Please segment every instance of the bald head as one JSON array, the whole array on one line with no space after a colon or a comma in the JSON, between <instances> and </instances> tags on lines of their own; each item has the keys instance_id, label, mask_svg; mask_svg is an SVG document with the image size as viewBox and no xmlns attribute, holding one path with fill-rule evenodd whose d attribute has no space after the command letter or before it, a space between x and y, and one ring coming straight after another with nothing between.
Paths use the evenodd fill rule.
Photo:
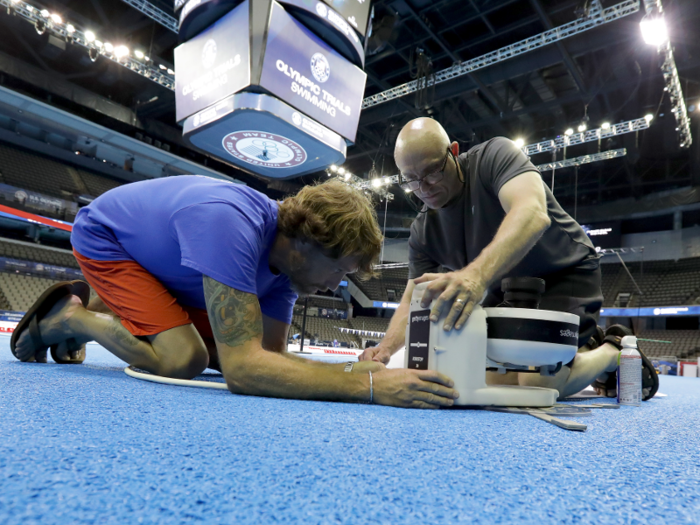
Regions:
<instances>
[{"instance_id":1,"label":"bald head","mask_svg":"<svg viewBox=\"0 0 700 525\"><path fill-rule=\"evenodd\" d=\"M450 144L448 136L443 127L436 121L430 118L421 117L410 121L403 127L397 138L394 155L397 166L402 172L419 172L423 171L432 164L439 162L444 158L446 150Z\"/></svg>"}]
</instances>

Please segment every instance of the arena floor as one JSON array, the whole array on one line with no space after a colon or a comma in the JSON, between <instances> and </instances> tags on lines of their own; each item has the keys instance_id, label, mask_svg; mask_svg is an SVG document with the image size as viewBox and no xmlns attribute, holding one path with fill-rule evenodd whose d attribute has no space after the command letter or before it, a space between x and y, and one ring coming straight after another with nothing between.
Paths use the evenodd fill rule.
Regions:
<instances>
[{"instance_id":1,"label":"arena floor","mask_svg":"<svg viewBox=\"0 0 700 525\"><path fill-rule=\"evenodd\" d=\"M468 410L417 411L374 406L279 400L232 395L224 391L178 388L139 381L124 375L122 363L97 345L88 347L88 360L81 366L23 364L13 359L9 349L9 336L1 335L0 348L0 524L107 523L376 523L399 524L467 523L480 524L509 523L700 523L700 436L697 425L700 408L700 380L662 376L661 391L669 397L656 398L640 407L593 411L586 433L568 432L529 416Z\"/></svg>"}]
</instances>

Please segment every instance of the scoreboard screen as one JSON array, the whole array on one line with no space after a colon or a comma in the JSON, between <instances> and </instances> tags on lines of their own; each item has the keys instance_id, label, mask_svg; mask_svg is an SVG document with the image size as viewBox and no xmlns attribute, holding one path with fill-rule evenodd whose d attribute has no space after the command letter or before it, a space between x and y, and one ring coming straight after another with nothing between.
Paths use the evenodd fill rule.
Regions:
<instances>
[{"instance_id":1,"label":"scoreboard screen","mask_svg":"<svg viewBox=\"0 0 700 525\"><path fill-rule=\"evenodd\" d=\"M581 226L596 248L605 249L621 247L622 240L621 231L621 221L610 221L608 222L594 223Z\"/></svg>"}]
</instances>

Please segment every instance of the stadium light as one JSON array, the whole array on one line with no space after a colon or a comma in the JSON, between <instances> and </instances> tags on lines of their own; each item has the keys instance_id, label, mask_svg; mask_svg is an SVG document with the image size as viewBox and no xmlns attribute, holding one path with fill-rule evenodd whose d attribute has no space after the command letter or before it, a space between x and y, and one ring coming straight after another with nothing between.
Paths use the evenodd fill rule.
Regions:
<instances>
[{"instance_id":1,"label":"stadium light","mask_svg":"<svg viewBox=\"0 0 700 525\"><path fill-rule=\"evenodd\" d=\"M348 172L346 172L344 176L344 180L347 181L349 181L352 177L353 176L352 173Z\"/></svg>"},{"instance_id":2,"label":"stadium light","mask_svg":"<svg viewBox=\"0 0 700 525\"><path fill-rule=\"evenodd\" d=\"M570 128L566 130L565 133L566 136L571 136L574 132L575 131L571 128Z\"/></svg>"},{"instance_id":3,"label":"stadium light","mask_svg":"<svg viewBox=\"0 0 700 525\"><path fill-rule=\"evenodd\" d=\"M166 70L167 68L168 67L162 64L159 64L159 68L162 70Z\"/></svg>"},{"instance_id":4,"label":"stadium light","mask_svg":"<svg viewBox=\"0 0 700 525\"><path fill-rule=\"evenodd\" d=\"M89 43L95 41L96 35L95 37L95 33L89 30L84 33L86 41Z\"/></svg>"},{"instance_id":5,"label":"stadium light","mask_svg":"<svg viewBox=\"0 0 700 525\"><path fill-rule=\"evenodd\" d=\"M134 53L136 57L140 59L144 59L145 58L145 54L141 51L136 49Z\"/></svg>"},{"instance_id":6,"label":"stadium light","mask_svg":"<svg viewBox=\"0 0 700 525\"><path fill-rule=\"evenodd\" d=\"M651 122L654 118L655 117L651 114L648 114L644 117L647 122Z\"/></svg>"},{"instance_id":7,"label":"stadium light","mask_svg":"<svg viewBox=\"0 0 700 525\"><path fill-rule=\"evenodd\" d=\"M604 122L603 124L602 122L601 128L605 130L610 129L611 124L608 122Z\"/></svg>"},{"instance_id":8,"label":"stadium light","mask_svg":"<svg viewBox=\"0 0 700 525\"><path fill-rule=\"evenodd\" d=\"M408 188L406 188L404 189L405 193L411 193L412 190Z\"/></svg>"},{"instance_id":9,"label":"stadium light","mask_svg":"<svg viewBox=\"0 0 700 525\"><path fill-rule=\"evenodd\" d=\"M174 70L170 69L171 68L167 68L167 72L169 75L173 75L175 74Z\"/></svg>"},{"instance_id":10,"label":"stadium light","mask_svg":"<svg viewBox=\"0 0 700 525\"><path fill-rule=\"evenodd\" d=\"M334 164L333 164L328 168L333 172L337 172L338 170L338 166Z\"/></svg>"},{"instance_id":11,"label":"stadium light","mask_svg":"<svg viewBox=\"0 0 700 525\"><path fill-rule=\"evenodd\" d=\"M578 127L578 132L582 132L586 131L587 127L585 123L581 123Z\"/></svg>"},{"instance_id":12,"label":"stadium light","mask_svg":"<svg viewBox=\"0 0 700 525\"><path fill-rule=\"evenodd\" d=\"M115 57L119 59L130 55L130 51L127 46L121 45L114 48L114 53Z\"/></svg>"},{"instance_id":13,"label":"stadium light","mask_svg":"<svg viewBox=\"0 0 700 525\"><path fill-rule=\"evenodd\" d=\"M377 178L376 178L371 181L372 186L376 188L377 187L381 186L382 182L381 179Z\"/></svg>"},{"instance_id":14,"label":"stadium light","mask_svg":"<svg viewBox=\"0 0 700 525\"><path fill-rule=\"evenodd\" d=\"M44 9L43 8L40 12L41 16L45 17L43 18L48 18L50 14L48 10Z\"/></svg>"},{"instance_id":15,"label":"stadium light","mask_svg":"<svg viewBox=\"0 0 700 525\"><path fill-rule=\"evenodd\" d=\"M62 24L63 21L60 15L54 13L50 15L51 20L56 24Z\"/></svg>"},{"instance_id":16,"label":"stadium light","mask_svg":"<svg viewBox=\"0 0 700 525\"><path fill-rule=\"evenodd\" d=\"M342 167L339 167L338 166L337 171L340 175L342 175L344 174L346 170Z\"/></svg>"},{"instance_id":17,"label":"stadium light","mask_svg":"<svg viewBox=\"0 0 700 525\"><path fill-rule=\"evenodd\" d=\"M104 49L106 53L111 53L114 51L114 47L111 43L107 42L105 42L104 45Z\"/></svg>"},{"instance_id":18,"label":"stadium light","mask_svg":"<svg viewBox=\"0 0 700 525\"><path fill-rule=\"evenodd\" d=\"M67 24L66 29L67 32L73 34L71 33L75 33L76 29L75 28L72 24Z\"/></svg>"},{"instance_id":19,"label":"stadium light","mask_svg":"<svg viewBox=\"0 0 700 525\"><path fill-rule=\"evenodd\" d=\"M518 138L514 140L515 145L520 149L525 145L525 142L523 138Z\"/></svg>"},{"instance_id":20,"label":"stadium light","mask_svg":"<svg viewBox=\"0 0 700 525\"><path fill-rule=\"evenodd\" d=\"M643 18L640 24L643 40L649 45L659 46L668 41L668 30L664 18L660 15L648 15Z\"/></svg>"}]
</instances>

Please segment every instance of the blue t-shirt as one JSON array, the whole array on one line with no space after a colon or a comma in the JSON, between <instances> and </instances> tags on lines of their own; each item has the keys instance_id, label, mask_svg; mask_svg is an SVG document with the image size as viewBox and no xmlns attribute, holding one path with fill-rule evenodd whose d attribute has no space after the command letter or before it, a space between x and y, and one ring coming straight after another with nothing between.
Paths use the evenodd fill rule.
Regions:
<instances>
[{"instance_id":1,"label":"blue t-shirt","mask_svg":"<svg viewBox=\"0 0 700 525\"><path fill-rule=\"evenodd\" d=\"M277 232L278 204L266 196L245 186L202 176L176 176L124 185L109 191L96 199L88 206L81 209L76 218L71 237L72 246L86 258L104 261L133 260L157 278L182 305L206 309L203 288L203 274L231 287L257 296L263 314L289 324L297 295L291 288L289 279L284 274L274 275L268 265L269 252Z\"/></svg>"}]
</instances>

